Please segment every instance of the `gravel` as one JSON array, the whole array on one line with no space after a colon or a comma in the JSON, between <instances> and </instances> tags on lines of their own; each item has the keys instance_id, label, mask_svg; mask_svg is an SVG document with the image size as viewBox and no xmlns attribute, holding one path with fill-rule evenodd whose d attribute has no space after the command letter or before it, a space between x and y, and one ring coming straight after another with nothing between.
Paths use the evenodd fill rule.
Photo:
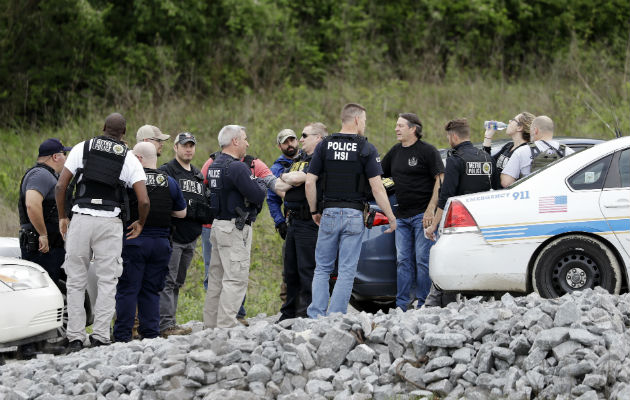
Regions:
<instances>
[{"instance_id":1,"label":"gravel","mask_svg":"<svg viewBox=\"0 0 630 400\"><path fill-rule=\"evenodd\" d=\"M505 295L500 300L485 302L475 298L452 304L443 309L429 308L404 312L396 309L390 313L333 315L315 320L297 319L274 324L275 317L258 316L249 320L250 327L204 330L199 322L188 323L194 329L191 335L121 343L82 351L65 356L40 355L34 360L8 363L0 368L0 399L169 399L352 399L431 398L436 395L446 399L630 399L630 338L627 328L630 323L630 295L613 296L600 289L579 292L556 299L542 299L536 294L520 297Z\"/></svg>"}]
</instances>

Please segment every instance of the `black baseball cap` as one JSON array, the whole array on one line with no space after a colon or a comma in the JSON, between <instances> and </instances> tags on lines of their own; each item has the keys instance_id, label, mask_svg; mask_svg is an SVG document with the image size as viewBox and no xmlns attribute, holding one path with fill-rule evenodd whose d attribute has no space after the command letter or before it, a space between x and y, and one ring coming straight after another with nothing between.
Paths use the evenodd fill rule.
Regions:
<instances>
[{"instance_id":1,"label":"black baseball cap","mask_svg":"<svg viewBox=\"0 0 630 400\"><path fill-rule=\"evenodd\" d=\"M72 150L72 147L68 147L64 146L60 140L56 138L50 138L41 143L39 148L39 152L38 157L49 156L54 154Z\"/></svg>"},{"instance_id":2,"label":"black baseball cap","mask_svg":"<svg viewBox=\"0 0 630 400\"><path fill-rule=\"evenodd\" d=\"M184 132L178 134L175 140L175 143L184 144L190 142L191 142L196 145L196 140L194 136L190 133L188 132Z\"/></svg>"}]
</instances>

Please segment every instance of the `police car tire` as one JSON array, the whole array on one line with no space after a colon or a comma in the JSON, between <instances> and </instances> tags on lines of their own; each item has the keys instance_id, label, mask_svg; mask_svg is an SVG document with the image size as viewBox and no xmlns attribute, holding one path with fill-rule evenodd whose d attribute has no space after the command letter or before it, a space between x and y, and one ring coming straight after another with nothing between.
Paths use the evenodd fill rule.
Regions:
<instances>
[{"instance_id":1,"label":"police car tire","mask_svg":"<svg viewBox=\"0 0 630 400\"><path fill-rule=\"evenodd\" d=\"M541 297L548 298L560 297L566 293L568 286L562 280L567 278L572 268L567 271L570 262L575 262L579 273L581 269L580 264L588 271L584 285L576 290L591 288L596 281L601 287L614 294L620 294L622 279L620 267L617 259L611 250L602 242L592 237L581 235L571 235L558 238L546 245L536 258L532 272L532 282L534 289Z\"/></svg>"}]
</instances>

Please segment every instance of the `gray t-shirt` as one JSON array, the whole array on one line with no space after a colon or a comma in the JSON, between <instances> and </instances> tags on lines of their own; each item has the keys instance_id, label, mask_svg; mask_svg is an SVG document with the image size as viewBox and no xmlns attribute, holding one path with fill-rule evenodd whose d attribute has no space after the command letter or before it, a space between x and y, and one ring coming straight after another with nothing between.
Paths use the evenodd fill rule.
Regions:
<instances>
[{"instance_id":1,"label":"gray t-shirt","mask_svg":"<svg viewBox=\"0 0 630 400\"><path fill-rule=\"evenodd\" d=\"M35 168L28 172L23 181L21 189L22 193L26 193L27 190L36 190L43 196L45 200L55 200L55 186L57 183L58 177L52 174L46 168Z\"/></svg>"}]
</instances>

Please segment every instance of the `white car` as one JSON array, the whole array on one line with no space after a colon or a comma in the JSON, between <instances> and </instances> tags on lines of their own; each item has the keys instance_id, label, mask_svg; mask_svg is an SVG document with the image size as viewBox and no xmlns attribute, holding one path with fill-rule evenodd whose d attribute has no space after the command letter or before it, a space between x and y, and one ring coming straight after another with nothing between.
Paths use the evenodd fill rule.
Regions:
<instances>
[{"instance_id":1,"label":"white car","mask_svg":"<svg viewBox=\"0 0 630 400\"><path fill-rule=\"evenodd\" d=\"M57 337L58 329L62 327L64 310L64 302L62 294L43 268L37 264L17 258L0 257L0 310L0 347L5 347L15 346Z\"/></svg>"},{"instance_id":2,"label":"white car","mask_svg":"<svg viewBox=\"0 0 630 400\"><path fill-rule=\"evenodd\" d=\"M628 287L628 270L630 266L630 136L605 142L557 161L546 168L516 182L506 189L453 197L447 202L441 223L440 235L430 254L430 275L435 284L445 291L468 292L537 292L544 297L557 297L569 292L600 286L615 294Z\"/></svg>"}]
</instances>

